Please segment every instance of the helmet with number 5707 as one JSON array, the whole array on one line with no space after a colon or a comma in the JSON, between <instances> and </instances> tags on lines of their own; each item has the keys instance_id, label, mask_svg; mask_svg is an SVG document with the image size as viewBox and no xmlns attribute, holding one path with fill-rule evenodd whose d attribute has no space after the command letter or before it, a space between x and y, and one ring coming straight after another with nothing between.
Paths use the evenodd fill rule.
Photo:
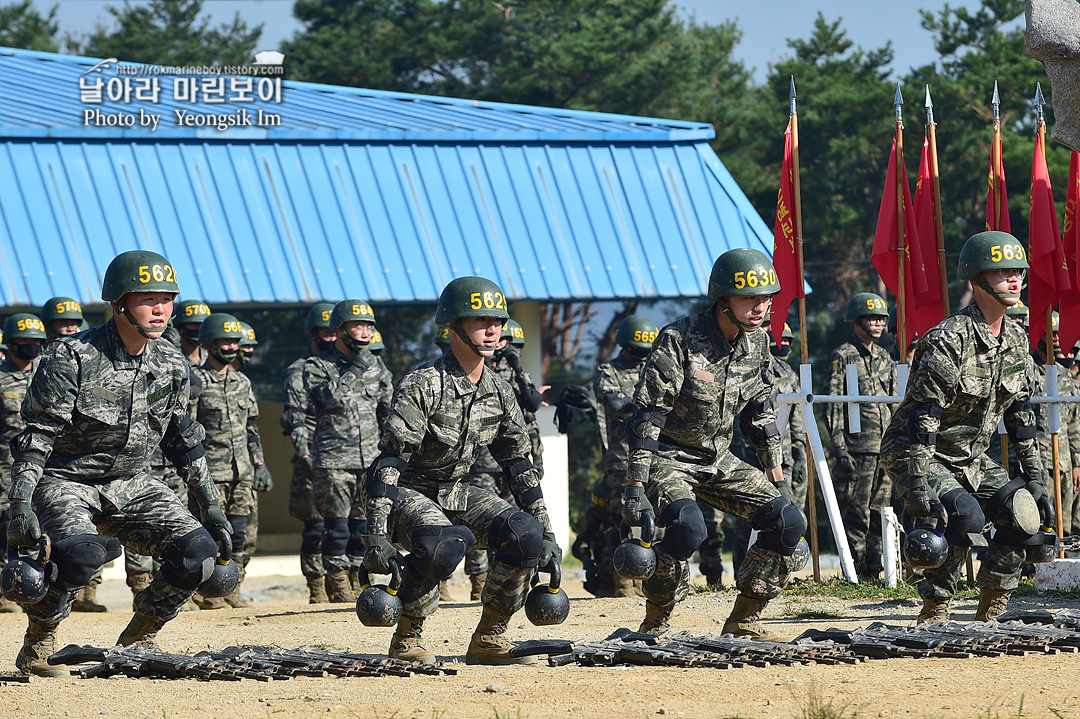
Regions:
<instances>
[{"instance_id":1,"label":"helmet with number 5707","mask_svg":"<svg viewBox=\"0 0 1080 719\"><path fill-rule=\"evenodd\" d=\"M709 280L708 299L715 303L725 296L750 296L773 295L780 291L780 284L771 260L761 251L750 248L739 248L725 251L714 263Z\"/></svg>"},{"instance_id":2,"label":"helmet with number 5707","mask_svg":"<svg viewBox=\"0 0 1080 719\"><path fill-rule=\"evenodd\" d=\"M435 319L435 323L450 327L458 320L465 317L488 317L501 319L505 321L509 319L506 297L497 284L486 278L475 276L467 276L452 280L443 290L440 296Z\"/></svg>"}]
</instances>

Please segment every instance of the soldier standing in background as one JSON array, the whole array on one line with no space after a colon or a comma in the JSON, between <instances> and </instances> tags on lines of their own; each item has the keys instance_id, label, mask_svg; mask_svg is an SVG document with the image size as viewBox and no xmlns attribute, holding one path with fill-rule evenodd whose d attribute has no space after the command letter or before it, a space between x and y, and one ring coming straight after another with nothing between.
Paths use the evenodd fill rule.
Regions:
<instances>
[{"instance_id":1,"label":"soldier standing in background","mask_svg":"<svg viewBox=\"0 0 1080 719\"><path fill-rule=\"evenodd\" d=\"M619 354L609 362L599 365L593 384L596 401L596 422L601 448L607 499L605 503L608 512L616 518L620 517L622 497L625 488L629 453L626 423L639 408L633 401L633 394L646 360L658 333L658 329L652 320L642 315L633 314L623 319L616 332L615 342L621 348ZM633 582L622 578L610 566L599 569L601 577L611 574L614 586L612 596L619 597L634 596ZM597 529L607 523L597 523Z\"/></svg>"},{"instance_id":2,"label":"soldier standing in background","mask_svg":"<svg viewBox=\"0 0 1080 719\"><path fill-rule=\"evenodd\" d=\"M9 509L8 491L11 485L12 456L9 443L26 427L21 416L21 406L39 362L39 358L48 333L46 327L36 316L26 313L19 313L9 317L4 323L3 336L8 350L6 358L0 365L0 492L0 537L7 548L6 538ZM0 595L0 612L7 613L20 611L18 605Z\"/></svg>"},{"instance_id":3,"label":"soldier standing in background","mask_svg":"<svg viewBox=\"0 0 1080 719\"><path fill-rule=\"evenodd\" d=\"M882 570L881 553L882 543L880 508L889 504L891 488L879 463L881 440L892 416L892 406L885 403L859 403L861 431L853 434L847 423L847 410L844 404L830 403L826 410L826 426L834 447L833 480L841 515L857 573L862 578L876 578ZM895 396L898 392L895 363L889 353L877 344L886 325L888 306L880 296L872 293L857 293L847 303L845 319L853 325L853 337L833 351L826 376L827 393L834 395L855 394L866 396ZM852 364L858 368L858 388L846 387L846 367Z\"/></svg>"},{"instance_id":4,"label":"soldier standing in background","mask_svg":"<svg viewBox=\"0 0 1080 719\"><path fill-rule=\"evenodd\" d=\"M260 493L268 492L273 489L273 478L265 461L260 437L260 443L249 443L249 453L254 472L253 487L253 509L247 521L245 546L241 550L245 564L244 569L254 555L257 547L259 521L258 502ZM241 371L253 361L255 350L259 343L254 329L250 324L241 321L242 336L239 342L239 353L236 360L231 365L234 370Z\"/></svg>"},{"instance_id":5,"label":"soldier standing in background","mask_svg":"<svg viewBox=\"0 0 1080 719\"><path fill-rule=\"evenodd\" d=\"M359 582L356 576L363 556L361 538L366 533L364 508L359 499L360 485L367 467L377 455L379 428L388 411L394 389L385 365L366 349L371 339L375 322L374 312L367 301L350 299L335 304L329 324L336 329L337 339L330 349L306 362L303 369L303 382L308 404L315 411L316 425L311 439L313 475L312 485L316 506L324 518L323 557L328 593L331 602L346 603L355 601Z\"/></svg>"},{"instance_id":6,"label":"soldier standing in background","mask_svg":"<svg viewBox=\"0 0 1080 719\"><path fill-rule=\"evenodd\" d=\"M193 367L201 365L205 358L199 340L199 330L202 322L211 314L211 310L206 303L198 299L189 299L177 303L171 327L162 337L176 343Z\"/></svg>"},{"instance_id":7,"label":"soldier standing in background","mask_svg":"<svg viewBox=\"0 0 1080 719\"><path fill-rule=\"evenodd\" d=\"M283 374L284 409L280 420L284 431L293 440L294 452L292 459L293 472L290 482L289 512L291 516L303 522L300 556L301 570L307 582L310 604L328 602L322 556L324 524L322 516L315 504L311 483L312 473L310 441L315 428L315 412L308 402L303 383L303 366L307 359L333 348L337 335L336 330L330 326L330 318L334 305L324 302L311 307L305 320L304 330L309 342L308 354L290 364Z\"/></svg>"}]
</instances>

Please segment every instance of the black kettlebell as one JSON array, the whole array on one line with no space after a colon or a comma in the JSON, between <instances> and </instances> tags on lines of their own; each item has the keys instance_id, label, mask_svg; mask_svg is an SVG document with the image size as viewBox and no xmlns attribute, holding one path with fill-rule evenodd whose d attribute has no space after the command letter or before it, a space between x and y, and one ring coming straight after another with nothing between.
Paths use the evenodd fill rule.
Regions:
<instances>
[{"instance_id":1,"label":"black kettlebell","mask_svg":"<svg viewBox=\"0 0 1080 719\"><path fill-rule=\"evenodd\" d=\"M234 592L239 584L239 570L236 563L230 558L233 550L231 536L228 531L218 531L218 544L219 550L211 576L199 586L198 592L203 596L209 598L219 598L224 597Z\"/></svg>"},{"instance_id":2,"label":"black kettlebell","mask_svg":"<svg viewBox=\"0 0 1080 719\"><path fill-rule=\"evenodd\" d=\"M615 570L622 578L632 580L644 580L650 578L656 570L657 562L655 551L651 546L655 533L655 521L652 512L646 512L641 515L641 538L633 537L629 527L623 527L624 538L614 552L613 557L613 565Z\"/></svg>"},{"instance_id":3,"label":"black kettlebell","mask_svg":"<svg viewBox=\"0 0 1080 719\"><path fill-rule=\"evenodd\" d=\"M1044 526L1034 535L1025 548L1026 561L1034 564L1051 562L1059 555L1059 539L1053 528Z\"/></svg>"},{"instance_id":4,"label":"black kettlebell","mask_svg":"<svg viewBox=\"0 0 1080 719\"><path fill-rule=\"evenodd\" d=\"M903 548L904 559L908 566L914 569L934 569L940 567L945 561L948 555L949 546L944 534L948 519L944 506L939 501L934 508L936 513L930 525L924 524L908 531Z\"/></svg>"},{"instance_id":5,"label":"black kettlebell","mask_svg":"<svg viewBox=\"0 0 1080 719\"><path fill-rule=\"evenodd\" d=\"M5 598L22 605L31 605L40 602L47 594L50 581L55 578L55 565L50 565L51 542L48 536L43 534L33 549L33 554L29 556L21 555L17 546L8 545L8 562L0 572L0 588Z\"/></svg>"},{"instance_id":6,"label":"black kettlebell","mask_svg":"<svg viewBox=\"0 0 1080 719\"><path fill-rule=\"evenodd\" d=\"M358 569L362 590L356 601L356 614L363 625L373 627L386 627L395 626L401 617L403 606L397 594L402 582L403 573L400 561L396 557L390 560L391 572L391 580L389 585L371 585L368 571L362 566Z\"/></svg>"},{"instance_id":7,"label":"black kettlebell","mask_svg":"<svg viewBox=\"0 0 1080 719\"><path fill-rule=\"evenodd\" d=\"M527 597L525 605L525 613L531 623L538 626L554 625L563 623L568 617L570 610L570 601L565 591L560 588L561 582L561 567L557 559L553 557L545 571L550 573L549 583L545 586L539 583L539 574L534 574L532 579L533 587Z\"/></svg>"}]
</instances>

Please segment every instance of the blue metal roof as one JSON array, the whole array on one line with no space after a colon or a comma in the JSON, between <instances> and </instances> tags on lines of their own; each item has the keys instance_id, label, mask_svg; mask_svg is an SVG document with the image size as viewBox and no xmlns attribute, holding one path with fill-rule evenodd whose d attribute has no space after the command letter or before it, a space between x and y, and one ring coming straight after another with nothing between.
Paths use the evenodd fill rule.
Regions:
<instances>
[{"instance_id":1,"label":"blue metal roof","mask_svg":"<svg viewBox=\"0 0 1080 719\"><path fill-rule=\"evenodd\" d=\"M374 302L433 302L450 278L478 273L498 281L510 299L563 300L703 296L713 258L728 248L748 246L771 251L772 234L706 142L713 130L701 124L435 98L286 82L280 112L291 136L251 136L231 131L183 137L163 131L105 131L79 127L78 77L95 60L0 49L0 250L0 304L37 307L53 295L70 295L88 304L98 300L102 272L116 252L139 247L160 251L176 266L183 297L199 297L218 305L270 302L293 304L360 295ZM393 116L393 137L374 119Z\"/></svg>"}]
</instances>

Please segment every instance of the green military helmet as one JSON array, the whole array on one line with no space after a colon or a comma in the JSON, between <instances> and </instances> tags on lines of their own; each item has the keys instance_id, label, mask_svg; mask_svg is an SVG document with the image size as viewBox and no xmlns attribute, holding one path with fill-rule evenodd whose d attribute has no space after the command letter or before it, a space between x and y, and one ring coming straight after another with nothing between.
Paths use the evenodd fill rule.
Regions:
<instances>
[{"instance_id":1,"label":"green military helmet","mask_svg":"<svg viewBox=\"0 0 1080 719\"><path fill-rule=\"evenodd\" d=\"M368 346L368 350L372 353L378 355L386 348L380 331L376 330L373 331L372 338Z\"/></svg>"},{"instance_id":2,"label":"green military helmet","mask_svg":"<svg viewBox=\"0 0 1080 719\"><path fill-rule=\"evenodd\" d=\"M793 341L794 337L793 332L789 324L785 323L783 331L781 337Z\"/></svg>"},{"instance_id":3,"label":"green military helmet","mask_svg":"<svg viewBox=\"0 0 1080 719\"><path fill-rule=\"evenodd\" d=\"M56 320L73 320L81 322L84 320L81 305L75 300L69 297L62 296L58 296L49 299L43 306L39 315L41 320L46 323Z\"/></svg>"},{"instance_id":4,"label":"green military helmet","mask_svg":"<svg viewBox=\"0 0 1080 719\"><path fill-rule=\"evenodd\" d=\"M198 299L187 299L180 302L176 303L174 307L173 320L173 325L188 324L201 324L205 319L211 315L211 310L207 304L203 301Z\"/></svg>"},{"instance_id":5,"label":"green military helmet","mask_svg":"<svg viewBox=\"0 0 1080 719\"><path fill-rule=\"evenodd\" d=\"M304 328L305 334L310 334L314 330L318 328L331 328L331 317L334 307L334 303L324 302L320 302L311 307L305 319Z\"/></svg>"},{"instance_id":6,"label":"green military helmet","mask_svg":"<svg viewBox=\"0 0 1080 719\"><path fill-rule=\"evenodd\" d=\"M623 319L618 328L615 339L616 344L621 346L626 345L645 350L650 350L658 334L658 328L652 320L642 315L634 314Z\"/></svg>"},{"instance_id":7,"label":"green military helmet","mask_svg":"<svg viewBox=\"0 0 1080 719\"><path fill-rule=\"evenodd\" d=\"M592 487L591 494L592 504L603 509L607 507L609 493L606 484L605 476L601 475L594 483Z\"/></svg>"},{"instance_id":8,"label":"green military helmet","mask_svg":"<svg viewBox=\"0 0 1080 719\"><path fill-rule=\"evenodd\" d=\"M243 336L242 323L232 314L217 312L209 315L201 324L199 334L199 344L209 346L219 339L234 339L239 342Z\"/></svg>"},{"instance_id":9,"label":"green military helmet","mask_svg":"<svg viewBox=\"0 0 1080 719\"><path fill-rule=\"evenodd\" d=\"M338 330L346 321L363 321L375 323L375 314L371 306L365 300L355 299L346 299L336 304L331 313L329 326Z\"/></svg>"},{"instance_id":10,"label":"green military helmet","mask_svg":"<svg viewBox=\"0 0 1080 719\"><path fill-rule=\"evenodd\" d=\"M433 344L442 347L450 347L449 332L449 328L443 325L435 324L435 331L433 340Z\"/></svg>"},{"instance_id":11,"label":"green military helmet","mask_svg":"<svg viewBox=\"0 0 1080 719\"><path fill-rule=\"evenodd\" d=\"M239 345L241 348L246 347L253 347L259 344L255 331L250 324L240 321L242 335L239 341Z\"/></svg>"},{"instance_id":12,"label":"green military helmet","mask_svg":"<svg viewBox=\"0 0 1080 719\"><path fill-rule=\"evenodd\" d=\"M7 318L3 326L3 341L9 345L13 339L39 339L45 341L47 337L43 321L36 315L29 313L17 313Z\"/></svg>"},{"instance_id":13,"label":"green military helmet","mask_svg":"<svg viewBox=\"0 0 1080 719\"><path fill-rule=\"evenodd\" d=\"M449 327L463 317L488 317L509 320L506 298L497 284L483 277L469 276L452 280L443 290L440 296L436 312L435 323Z\"/></svg>"},{"instance_id":14,"label":"green military helmet","mask_svg":"<svg viewBox=\"0 0 1080 719\"><path fill-rule=\"evenodd\" d=\"M501 335L501 339L508 339L510 344L519 347L523 347L525 343L525 338L523 328L519 323L512 319L508 319L504 325Z\"/></svg>"},{"instance_id":15,"label":"green military helmet","mask_svg":"<svg viewBox=\"0 0 1080 719\"><path fill-rule=\"evenodd\" d=\"M1028 318L1029 310L1027 306L1020 300L1017 304L1009 306L1004 312L1005 316L1012 317L1021 317L1025 319ZM1056 317L1058 313L1054 312L1055 318L1054 326L1056 330L1057 324Z\"/></svg>"},{"instance_id":16,"label":"green military helmet","mask_svg":"<svg viewBox=\"0 0 1080 719\"><path fill-rule=\"evenodd\" d=\"M761 251L751 248L739 248L725 251L714 263L709 280L708 299L713 302L718 302L723 296L749 296L772 295L780 292L780 284L771 260Z\"/></svg>"},{"instance_id":17,"label":"green military helmet","mask_svg":"<svg viewBox=\"0 0 1080 719\"><path fill-rule=\"evenodd\" d=\"M174 269L166 258L155 252L147 250L131 250L117 255L110 263L105 272L102 286L101 299L106 302L119 302L124 294L132 292L161 292L179 294L179 290Z\"/></svg>"},{"instance_id":18,"label":"green military helmet","mask_svg":"<svg viewBox=\"0 0 1080 719\"><path fill-rule=\"evenodd\" d=\"M878 294L867 292L862 292L853 295L847 304L844 321L853 322L864 316L889 317L889 306Z\"/></svg>"},{"instance_id":19,"label":"green military helmet","mask_svg":"<svg viewBox=\"0 0 1080 719\"><path fill-rule=\"evenodd\" d=\"M980 272L987 270L1012 269L1028 269L1027 253L1020 241L1011 234L999 231L986 231L975 234L966 241L961 250L958 269L958 278L962 280L974 280Z\"/></svg>"}]
</instances>

